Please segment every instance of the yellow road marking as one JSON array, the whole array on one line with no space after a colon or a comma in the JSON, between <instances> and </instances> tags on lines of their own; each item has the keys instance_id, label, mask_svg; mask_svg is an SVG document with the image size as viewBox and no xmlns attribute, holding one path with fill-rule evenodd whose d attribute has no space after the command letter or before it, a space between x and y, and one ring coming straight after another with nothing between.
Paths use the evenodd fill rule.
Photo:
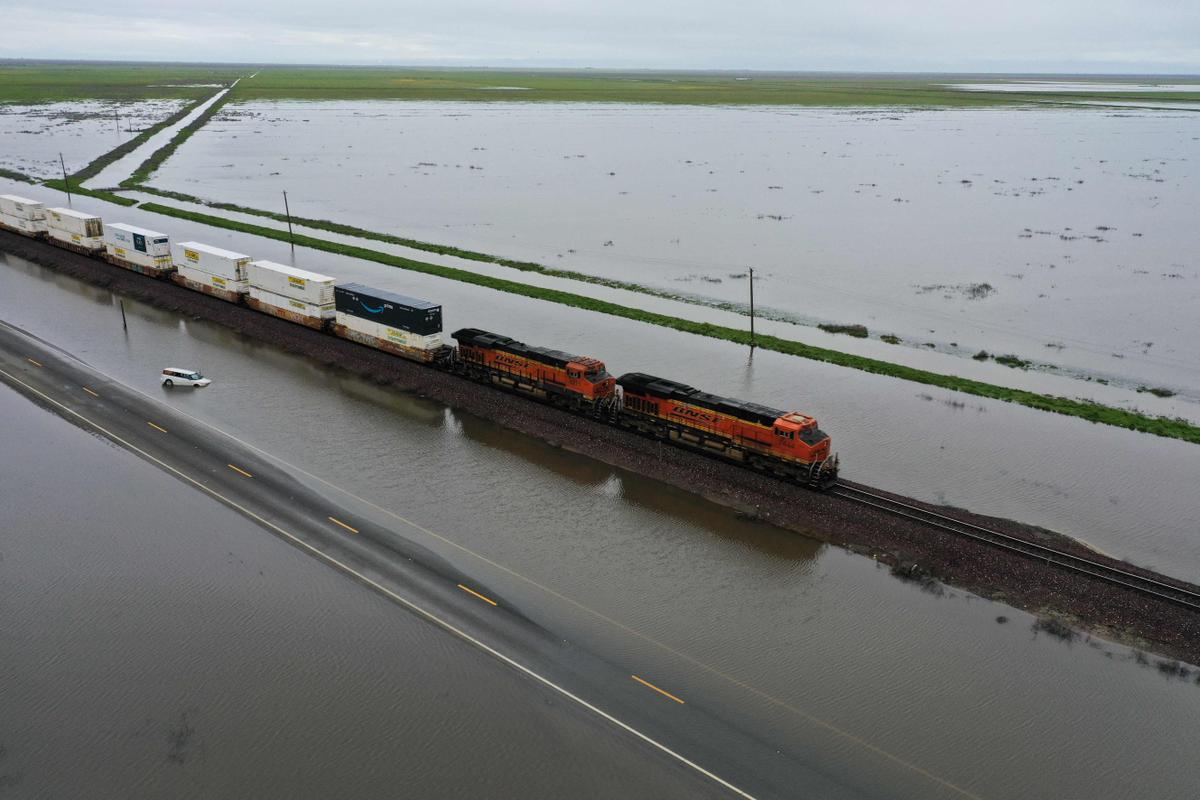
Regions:
<instances>
[{"instance_id":1,"label":"yellow road marking","mask_svg":"<svg viewBox=\"0 0 1200 800\"><path fill-rule=\"evenodd\" d=\"M652 636L584 604L572 597L564 594L390 509L373 502L237 437L222 429L177 409L178 414L268 458L401 522L496 569L632 636L648 643L772 705L785 710L892 763L905 768L966 798L982 800L980 796L945 778L811 712L707 663ZM85 418L11 375L0 370L5 375L75 416L79 417L130 449L141 452L91 420ZM320 558L333 561L329 556L307 545L250 512L242 511L268 527L278 530L303 548L311 550ZM748 795L685 759L680 759L742 796ZM676 754L620 722L614 722L678 758ZM132 389L152 403L160 402L149 394ZM116 380L112 375L92 369L111 380ZM217 494L201 484L197 484L204 491ZM571 697L591 709L590 703ZM358 573L335 562L357 577ZM240 508L218 494L223 501ZM181 474L164 463L166 469ZM401 598L394 598L406 605L410 605ZM391 595L388 590L380 588L383 593Z\"/></svg>"},{"instance_id":2,"label":"yellow road marking","mask_svg":"<svg viewBox=\"0 0 1200 800\"><path fill-rule=\"evenodd\" d=\"M637 682L655 691L680 704L685 704L685 701L674 695L652 684L636 675L631 675L630 677Z\"/></svg>"},{"instance_id":3,"label":"yellow road marking","mask_svg":"<svg viewBox=\"0 0 1200 800\"><path fill-rule=\"evenodd\" d=\"M248 478L252 478L254 476L252 474L232 464L226 464L229 468Z\"/></svg>"},{"instance_id":4,"label":"yellow road marking","mask_svg":"<svg viewBox=\"0 0 1200 800\"><path fill-rule=\"evenodd\" d=\"M588 701L424 608L304 541L296 535L284 529L123 439L94 421L60 403L43 392L0 369L0 374L46 400L68 414L85 422L112 440L155 463L267 528L275 531L292 542L295 546L332 565L383 595L408 608L485 653L510 666L662 752L746 800L754 800L753 796L660 742L610 714Z\"/></svg>"},{"instance_id":5,"label":"yellow road marking","mask_svg":"<svg viewBox=\"0 0 1200 800\"><path fill-rule=\"evenodd\" d=\"M167 433L166 429L152 422L147 421L147 424L151 427L163 433Z\"/></svg>"},{"instance_id":6,"label":"yellow road marking","mask_svg":"<svg viewBox=\"0 0 1200 800\"><path fill-rule=\"evenodd\" d=\"M26 357L26 360L38 367L42 367L43 365L39 362L31 358Z\"/></svg>"},{"instance_id":7,"label":"yellow road marking","mask_svg":"<svg viewBox=\"0 0 1200 800\"><path fill-rule=\"evenodd\" d=\"M360 533L356 528L352 527L341 521L329 515L328 519L334 523L347 530L355 534Z\"/></svg>"},{"instance_id":8,"label":"yellow road marking","mask_svg":"<svg viewBox=\"0 0 1200 800\"><path fill-rule=\"evenodd\" d=\"M497 602L479 593L460 583L457 586L464 591L493 606L498 606Z\"/></svg>"},{"instance_id":9,"label":"yellow road marking","mask_svg":"<svg viewBox=\"0 0 1200 800\"><path fill-rule=\"evenodd\" d=\"M98 398L100 395L96 392L85 386L86 387L82 387L84 391Z\"/></svg>"}]
</instances>

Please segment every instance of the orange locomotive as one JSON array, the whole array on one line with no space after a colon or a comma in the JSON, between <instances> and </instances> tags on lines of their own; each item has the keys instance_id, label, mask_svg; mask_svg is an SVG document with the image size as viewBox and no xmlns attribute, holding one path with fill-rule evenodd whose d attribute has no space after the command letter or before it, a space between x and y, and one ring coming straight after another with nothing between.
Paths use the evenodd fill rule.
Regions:
<instances>
[{"instance_id":1,"label":"orange locomotive","mask_svg":"<svg viewBox=\"0 0 1200 800\"><path fill-rule=\"evenodd\" d=\"M624 395L619 424L771 473L790 478L814 487L827 488L837 481L838 457L830 454L830 437L818 428L816 418L795 412L786 412L751 403L711 395L686 385L640 373L628 373L617 379Z\"/></svg>"},{"instance_id":2,"label":"orange locomotive","mask_svg":"<svg viewBox=\"0 0 1200 800\"><path fill-rule=\"evenodd\" d=\"M529 345L504 336L472 328L464 328L451 335L459 344L456 368L470 377L572 409L598 412L616 403L615 379L606 371L604 363L596 359Z\"/></svg>"}]
</instances>

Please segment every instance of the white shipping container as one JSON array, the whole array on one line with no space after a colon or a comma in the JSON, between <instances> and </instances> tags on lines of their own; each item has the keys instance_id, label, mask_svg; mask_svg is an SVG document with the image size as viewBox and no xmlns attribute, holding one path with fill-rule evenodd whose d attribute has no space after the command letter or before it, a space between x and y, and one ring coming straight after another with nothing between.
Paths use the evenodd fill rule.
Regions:
<instances>
[{"instance_id":1,"label":"white shipping container","mask_svg":"<svg viewBox=\"0 0 1200 800\"><path fill-rule=\"evenodd\" d=\"M220 276L182 264L176 264L176 270L179 275L203 285L207 285L219 289L243 294L247 292L249 287L246 281L230 280Z\"/></svg>"},{"instance_id":2,"label":"white shipping container","mask_svg":"<svg viewBox=\"0 0 1200 800\"><path fill-rule=\"evenodd\" d=\"M77 246L89 250L97 251L105 249L104 242L102 236L84 236L51 226L47 230L48 235L51 239Z\"/></svg>"},{"instance_id":3,"label":"white shipping container","mask_svg":"<svg viewBox=\"0 0 1200 800\"><path fill-rule=\"evenodd\" d=\"M333 319L335 315L335 307L333 303L322 305L315 305L295 298L289 297L265 290L250 284L248 292L250 297L265 304L284 309L305 317L321 319Z\"/></svg>"},{"instance_id":4,"label":"white shipping container","mask_svg":"<svg viewBox=\"0 0 1200 800\"><path fill-rule=\"evenodd\" d=\"M335 321L336 325L342 325L351 330L404 347L419 350L432 350L441 347L443 343L442 337L440 333L423 336L343 313L337 311Z\"/></svg>"},{"instance_id":5,"label":"white shipping container","mask_svg":"<svg viewBox=\"0 0 1200 800\"><path fill-rule=\"evenodd\" d=\"M329 276L310 272L265 260L251 261L247 268L247 276L251 285L269 292L300 300L313 305L322 306L334 303L334 289L335 279Z\"/></svg>"},{"instance_id":6,"label":"white shipping container","mask_svg":"<svg viewBox=\"0 0 1200 800\"><path fill-rule=\"evenodd\" d=\"M250 261L250 256L195 242L172 243L171 250L173 263L178 268L187 267L221 277L229 281L247 281L246 266Z\"/></svg>"},{"instance_id":7,"label":"white shipping container","mask_svg":"<svg viewBox=\"0 0 1200 800\"><path fill-rule=\"evenodd\" d=\"M45 219L37 220L31 220L24 218L10 215L6 213L0 212L0 222L9 227L31 235L46 231Z\"/></svg>"},{"instance_id":8,"label":"white shipping container","mask_svg":"<svg viewBox=\"0 0 1200 800\"><path fill-rule=\"evenodd\" d=\"M380 325L374 322L349 315L339 311L335 315L335 324L343 326L351 330L364 334L373 338L382 338L380 334Z\"/></svg>"},{"instance_id":9,"label":"white shipping container","mask_svg":"<svg viewBox=\"0 0 1200 800\"><path fill-rule=\"evenodd\" d=\"M46 221L49 229L55 229L88 238L101 238L103 234L103 224L100 217L66 208L51 208L46 210Z\"/></svg>"},{"instance_id":10,"label":"white shipping container","mask_svg":"<svg viewBox=\"0 0 1200 800\"><path fill-rule=\"evenodd\" d=\"M37 221L45 218L44 204L38 201L11 194L0 195L0 213L23 219Z\"/></svg>"},{"instance_id":11,"label":"white shipping container","mask_svg":"<svg viewBox=\"0 0 1200 800\"><path fill-rule=\"evenodd\" d=\"M104 223L104 237L106 246L133 252L152 258L166 257L169 264L170 256L169 236L165 234L131 225Z\"/></svg>"}]
</instances>

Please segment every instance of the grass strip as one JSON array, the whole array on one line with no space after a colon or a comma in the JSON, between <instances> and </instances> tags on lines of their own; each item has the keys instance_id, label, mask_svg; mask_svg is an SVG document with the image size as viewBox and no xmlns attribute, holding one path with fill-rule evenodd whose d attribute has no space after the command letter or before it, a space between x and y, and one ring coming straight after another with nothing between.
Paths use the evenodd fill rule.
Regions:
<instances>
[{"instance_id":1,"label":"grass strip","mask_svg":"<svg viewBox=\"0 0 1200 800\"><path fill-rule=\"evenodd\" d=\"M280 65L263 67L255 75L240 82L234 90L240 100L257 99L373 99L535 102L602 102L707 105L797 105L839 107L982 107L1099 99L1162 100L1161 94L1143 91L1135 80L1112 78L1105 83L1126 83L1125 91L1079 92L1004 92L962 91L951 85L959 79L949 76L841 74L791 74L764 72L696 72L547 69L427 69L408 67L333 67ZM1193 90L1170 98L1181 101L1200 100L1200 83Z\"/></svg>"},{"instance_id":2,"label":"grass strip","mask_svg":"<svg viewBox=\"0 0 1200 800\"><path fill-rule=\"evenodd\" d=\"M134 206L138 204L137 200L102 190L92 190L78 184L72 179L69 189L62 179L53 179L43 182L44 186L62 191L69 191L70 194L87 196L124 206Z\"/></svg>"},{"instance_id":3,"label":"grass strip","mask_svg":"<svg viewBox=\"0 0 1200 800\"><path fill-rule=\"evenodd\" d=\"M102 155L80 170L71 175L72 186L78 185L100 173L105 167L138 148L150 138L162 130L177 123L188 115L202 100L198 100L187 104L177 112L141 132L135 137Z\"/></svg>"},{"instance_id":4,"label":"grass strip","mask_svg":"<svg viewBox=\"0 0 1200 800\"><path fill-rule=\"evenodd\" d=\"M34 178L17 171L4 168L0 168L0 178L3 178L20 182L28 183L32 184L37 182Z\"/></svg>"},{"instance_id":5,"label":"grass strip","mask_svg":"<svg viewBox=\"0 0 1200 800\"><path fill-rule=\"evenodd\" d=\"M137 167L131 175L120 183L121 188L137 188L153 174L176 150L183 143L217 114L232 95L227 94L214 102L191 122L176 133L167 144L155 151Z\"/></svg>"},{"instance_id":6,"label":"grass strip","mask_svg":"<svg viewBox=\"0 0 1200 800\"><path fill-rule=\"evenodd\" d=\"M291 221L295 224L361 239L378 241L427 252L507 267L521 271L633 292L655 297L748 316L748 306L742 303L717 299L684 292L666 290L646 285L543 265L535 262L521 261L451 246L421 241L365 229L327 220L292 216ZM125 187L157 196L193 203L211 208L267 218L283 223L288 219L285 214L223 202L210 201L193 195L142 185L134 187ZM756 311L757 318L796 324L808 324L791 315L760 307Z\"/></svg>"},{"instance_id":7,"label":"grass strip","mask_svg":"<svg viewBox=\"0 0 1200 800\"><path fill-rule=\"evenodd\" d=\"M763 349L1003 401L1016 403L1037 409L1081 418L1090 421L1200 444L1200 427L1180 418L1154 417L1085 400L1053 396L930 371L819 347L768 335L758 335L755 343ZM539 287L450 267L422 262L362 247L332 242L297 233L293 241L300 246L352 257L505 292L643 322L685 332L747 345L750 339L749 331L703 322L693 321L549 288ZM145 203L141 208L151 212L282 241L290 241L288 232L155 203Z\"/></svg>"}]
</instances>

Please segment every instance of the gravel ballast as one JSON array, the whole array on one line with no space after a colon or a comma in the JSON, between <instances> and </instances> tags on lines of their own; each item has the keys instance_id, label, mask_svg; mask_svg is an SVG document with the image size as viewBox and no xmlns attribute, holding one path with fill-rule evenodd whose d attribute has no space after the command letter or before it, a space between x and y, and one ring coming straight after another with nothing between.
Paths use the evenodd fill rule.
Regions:
<instances>
[{"instance_id":1,"label":"gravel ballast","mask_svg":"<svg viewBox=\"0 0 1200 800\"><path fill-rule=\"evenodd\" d=\"M890 565L899 578L916 581L933 592L950 585L1042 616L1039 629L1070 639L1071 627L1191 664L1200 664L1200 613L1161 601L840 498L812 491L522 398L190 290L164 280L155 280L6 231L0 231L0 250L86 282L154 306L203 319L381 385L422 396L605 463L694 492L751 518L839 546ZM1097 554L1076 540L1039 528L888 494L895 499L1008 534L1078 553L1180 586L1188 584Z\"/></svg>"}]
</instances>

